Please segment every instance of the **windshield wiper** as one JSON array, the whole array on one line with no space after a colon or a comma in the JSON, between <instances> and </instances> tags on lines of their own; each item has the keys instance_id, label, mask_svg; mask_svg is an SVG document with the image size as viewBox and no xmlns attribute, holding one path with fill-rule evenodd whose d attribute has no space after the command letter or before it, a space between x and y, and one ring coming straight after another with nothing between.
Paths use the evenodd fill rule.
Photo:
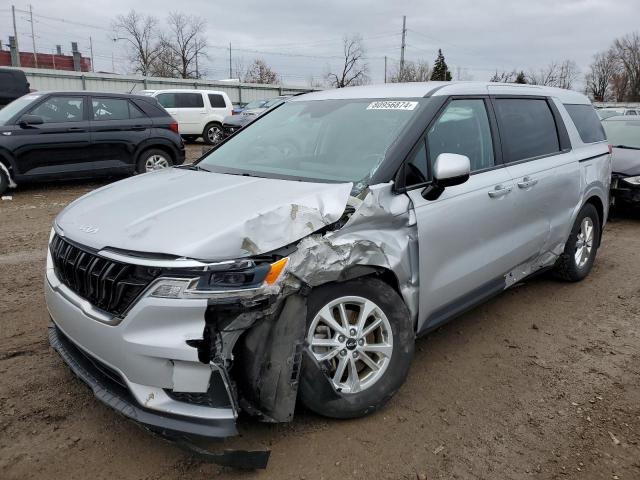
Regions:
<instances>
[{"instance_id":1,"label":"windshield wiper","mask_svg":"<svg viewBox=\"0 0 640 480\"><path fill-rule=\"evenodd\" d=\"M204 168L198 165L194 164L184 164L176 167L176 168L180 168L192 170L197 171L203 171L210 172L210 170Z\"/></svg>"},{"instance_id":2,"label":"windshield wiper","mask_svg":"<svg viewBox=\"0 0 640 480\"><path fill-rule=\"evenodd\" d=\"M636 147L624 145L614 145L613 148L628 149L636 150L640 150L640 147Z\"/></svg>"}]
</instances>

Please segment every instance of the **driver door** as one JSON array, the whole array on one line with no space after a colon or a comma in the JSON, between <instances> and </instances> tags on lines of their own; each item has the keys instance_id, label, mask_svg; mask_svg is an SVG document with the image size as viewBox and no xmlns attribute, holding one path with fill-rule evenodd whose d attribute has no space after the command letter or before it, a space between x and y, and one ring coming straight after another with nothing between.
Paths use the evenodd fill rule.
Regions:
<instances>
[{"instance_id":1,"label":"driver door","mask_svg":"<svg viewBox=\"0 0 640 480\"><path fill-rule=\"evenodd\" d=\"M46 98L27 113L43 118L43 124L26 126L16 130L14 134L19 138L19 145L15 150L16 161L19 174L34 176L62 175L79 170L89 155L90 136L87 116L86 99L85 95L56 94Z\"/></svg>"},{"instance_id":2,"label":"driver door","mask_svg":"<svg viewBox=\"0 0 640 480\"><path fill-rule=\"evenodd\" d=\"M424 182L417 184L407 192L412 201L416 216L419 239L419 267L420 289L418 332L428 331L480 301L504 288L504 275L516 264L517 248L510 239L513 228L513 193L514 183L509 173L499 162L494 140L495 123L489 114L488 99L483 97L452 99L434 122L411 160L412 177L419 177L418 171L423 170ZM454 153L464 155L470 158L471 172L469 180L462 184L446 188L437 200L427 200L420 194L430 178L431 167L440 153Z\"/></svg>"}]
</instances>

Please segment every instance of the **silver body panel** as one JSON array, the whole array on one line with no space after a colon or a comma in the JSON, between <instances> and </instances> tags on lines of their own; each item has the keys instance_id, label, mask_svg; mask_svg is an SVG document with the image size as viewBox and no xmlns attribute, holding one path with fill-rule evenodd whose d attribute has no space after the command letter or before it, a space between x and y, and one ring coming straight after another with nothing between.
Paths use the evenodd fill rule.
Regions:
<instances>
[{"instance_id":1,"label":"silver body panel","mask_svg":"<svg viewBox=\"0 0 640 480\"><path fill-rule=\"evenodd\" d=\"M56 219L55 229L70 240L117 261L156 267L205 267L208 262L225 261L267 253L294 243L287 268L290 289L305 284L313 287L342 279L346 273L359 266L392 273L415 324L416 333L426 331L445 317L449 307L475 293L480 296L494 287L507 288L538 269L551 266L562 252L577 214L587 200L595 196L601 203L606 222L611 165L606 142L584 145L562 103L589 103L578 93L538 87L475 83L431 82L424 84L347 88L295 97L287 101L351 98L388 98L454 95L493 94L544 95L552 97L566 124L572 148L559 154L476 172L463 184L447 187L437 200L424 200L420 187L396 194L392 182L370 186L361 198L350 197L352 184L313 183L245 177L171 168L118 182L95 191L69 205ZM196 349L186 345L186 340L202 338L207 299L160 299L144 294L123 317L114 321L60 284L48 259L44 294L53 321L79 347L121 374L140 404L156 410L214 418L236 415L232 409L213 409L172 401L162 389L205 392L212 365L200 364ZM354 210L340 228L318 231L342 218L347 206ZM507 193L499 196L488 195L497 188ZM227 337L231 345L239 337L237 333Z\"/></svg>"}]
</instances>

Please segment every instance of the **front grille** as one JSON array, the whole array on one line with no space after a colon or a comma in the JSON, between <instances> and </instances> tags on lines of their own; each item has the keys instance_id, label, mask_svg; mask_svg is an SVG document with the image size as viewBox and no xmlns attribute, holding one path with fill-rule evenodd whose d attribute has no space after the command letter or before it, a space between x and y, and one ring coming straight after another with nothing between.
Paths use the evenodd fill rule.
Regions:
<instances>
[{"instance_id":1,"label":"front grille","mask_svg":"<svg viewBox=\"0 0 640 480\"><path fill-rule=\"evenodd\" d=\"M147 287L160 273L155 269L118 262L98 256L71 243L58 235L54 235L50 247L53 264L56 275L61 282L75 293L88 301L94 306L116 316L122 315Z\"/></svg>"}]
</instances>

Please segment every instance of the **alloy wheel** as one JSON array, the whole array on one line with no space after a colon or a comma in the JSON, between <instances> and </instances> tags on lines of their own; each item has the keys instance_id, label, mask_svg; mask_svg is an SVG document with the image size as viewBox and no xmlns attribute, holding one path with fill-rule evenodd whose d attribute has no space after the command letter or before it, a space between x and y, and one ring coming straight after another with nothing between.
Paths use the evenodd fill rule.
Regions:
<instances>
[{"instance_id":1,"label":"alloy wheel","mask_svg":"<svg viewBox=\"0 0 640 480\"><path fill-rule=\"evenodd\" d=\"M390 323L384 312L371 300L357 296L349 296L335 299L324 306L315 316L309 328L307 339L310 349L316 360L327 367L332 384L336 390L345 393L358 393L372 386L382 377L390 362L393 351L393 336Z\"/></svg>"},{"instance_id":2,"label":"alloy wheel","mask_svg":"<svg viewBox=\"0 0 640 480\"><path fill-rule=\"evenodd\" d=\"M209 141L213 144L215 144L219 143L222 137L222 132L221 128L215 125L210 127L207 130L207 137Z\"/></svg>"},{"instance_id":3,"label":"alloy wheel","mask_svg":"<svg viewBox=\"0 0 640 480\"><path fill-rule=\"evenodd\" d=\"M145 171L148 172L165 168L167 168L170 166L169 162L167 158L161 155L157 154L152 154L154 155L149 156L145 162Z\"/></svg>"},{"instance_id":4,"label":"alloy wheel","mask_svg":"<svg viewBox=\"0 0 640 480\"><path fill-rule=\"evenodd\" d=\"M575 261L578 268L583 268L589 260L593 248L594 236L594 225L592 219L589 217L585 217L581 223L576 242L576 250L574 256Z\"/></svg>"}]
</instances>

